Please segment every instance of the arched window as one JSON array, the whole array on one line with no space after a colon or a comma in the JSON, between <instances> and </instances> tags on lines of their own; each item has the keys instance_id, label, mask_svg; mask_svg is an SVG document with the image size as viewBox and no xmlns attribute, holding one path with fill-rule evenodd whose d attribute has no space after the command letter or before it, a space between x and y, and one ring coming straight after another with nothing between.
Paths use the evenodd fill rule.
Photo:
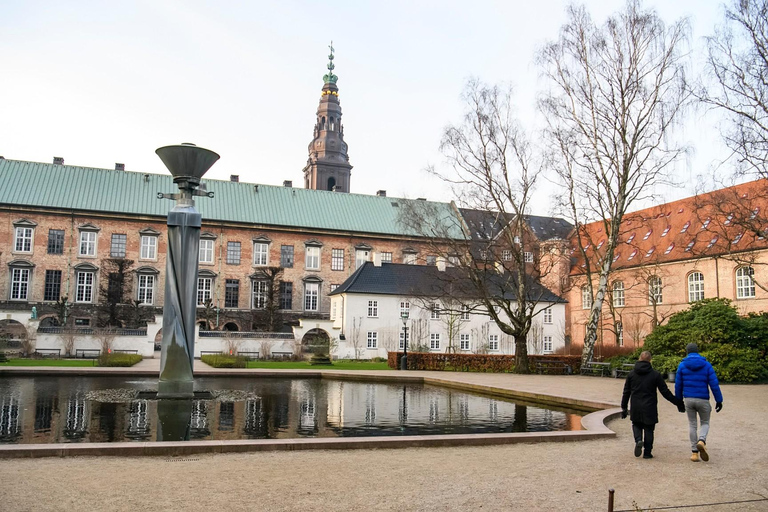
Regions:
<instances>
[{"instance_id":1,"label":"arched window","mask_svg":"<svg viewBox=\"0 0 768 512\"><path fill-rule=\"evenodd\" d=\"M649 286L649 305L659 304L663 304L663 295L662 290L663 284L661 278L657 276L653 276L648 280Z\"/></svg>"},{"instance_id":2,"label":"arched window","mask_svg":"<svg viewBox=\"0 0 768 512\"><path fill-rule=\"evenodd\" d=\"M751 266L745 266L737 269L736 274L736 298L738 299L755 298L755 286L753 278L754 271Z\"/></svg>"},{"instance_id":3,"label":"arched window","mask_svg":"<svg viewBox=\"0 0 768 512\"><path fill-rule=\"evenodd\" d=\"M329 177L331 178L328 178L327 186L327 190L332 191L336 185L336 181L334 177Z\"/></svg>"},{"instance_id":4,"label":"arched window","mask_svg":"<svg viewBox=\"0 0 768 512\"><path fill-rule=\"evenodd\" d=\"M581 290L582 292L582 309L590 309L592 305L592 297L590 288L588 285L584 285Z\"/></svg>"},{"instance_id":5,"label":"arched window","mask_svg":"<svg viewBox=\"0 0 768 512\"><path fill-rule=\"evenodd\" d=\"M688 288L689 302L695 302L704 299L704 275L700 272L692 272L688 277Z\"/></svg>"},{"instance_id":6,"label":"arched window","mask_svg":"<svg viewBox=\"0 0 768 512\"><path fill-rule=\"evenodd\" d=\"M335 130L335 119L334 117L330 117L330 129L331 131Z\"/></svg>"},{"instance_id":7,"label":"arched window","mask_svg":"<svg viewBox=\"0 0 768 512\"><path fill-rule=\"evenodd\" d=\"M624 292L625 290L623 281L615 281L613 284L613 307L621 307L625 306L625 297Z\"/></svg>"}]
</instances>

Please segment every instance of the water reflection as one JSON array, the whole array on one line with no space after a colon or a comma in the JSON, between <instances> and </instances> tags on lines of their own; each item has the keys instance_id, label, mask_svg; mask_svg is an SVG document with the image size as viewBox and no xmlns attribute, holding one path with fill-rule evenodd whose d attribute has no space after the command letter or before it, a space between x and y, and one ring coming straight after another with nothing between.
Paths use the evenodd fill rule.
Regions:
<instances>
[{"instance_id":1,"label":"water reflection","mask_svg":"<svg viewBox=\"0 0 768 512\"><path fill-rule=\"evenodd\" d=\"M235 389L244 391L255 398L241 401L187 400L163 401L135 399L123 402L101 402L89 400L89 391L119 389L152 389L156 384L155 379L87 378L0 378L0 442L15 443L146 441L234 439L264 439L268 438L402 435L423 435L447 433L510 432L580 429L580 415L574 411L545 409L535 406L422 385L397 385L306 379L199 379L198 389Z\"/></svg>"}]
</instances>

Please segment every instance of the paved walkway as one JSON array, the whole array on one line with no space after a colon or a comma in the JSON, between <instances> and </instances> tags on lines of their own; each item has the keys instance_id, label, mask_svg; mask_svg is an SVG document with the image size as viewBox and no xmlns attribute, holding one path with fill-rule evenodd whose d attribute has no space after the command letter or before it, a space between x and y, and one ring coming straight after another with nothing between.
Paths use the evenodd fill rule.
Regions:
<instances>
[{"instance_id":1,"label":"paved walkway","mask_svg":"<svg viewBox=\"0 0 768 512\"><path fill-rule=\"evenodd\" d=\"M421 448L335 451L263 452L242 454L202 455L171 459L159 457L92 457L0 460L0 502L2 510L187 510L191 511L312 510L545 510L594 511L607 510L607 488L616 488L616 510L634 510L633 501L642 508L768 498L768 386L730 386L723 386L725 406L721 414L713 414L709 443L711 462L690 463L686 417L662 399L653 460L633 458L629 420L614 420L607 425L618 433L617 438L569 443L520 444L485 447ZM603 378L426 372L412 372L417 375L528 392L555 394L582 400L616 403L620 398L623 381ZM767 511L768 502L700 508L692 510ZM277 373L246 369L251 374ZM221 371L201 369L201 373L226 373ZM373 375L393 372L354 372Z\"/></svg>"}]
</instances>

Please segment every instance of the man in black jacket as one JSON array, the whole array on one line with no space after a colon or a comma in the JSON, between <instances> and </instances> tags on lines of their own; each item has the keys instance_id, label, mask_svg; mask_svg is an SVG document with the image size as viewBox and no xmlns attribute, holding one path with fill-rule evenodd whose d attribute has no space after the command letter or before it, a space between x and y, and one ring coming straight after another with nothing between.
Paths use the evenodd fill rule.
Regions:
<instances>
[{"instance_id":1,"label":"man in black jacket","mask_svg":"<svg viewBox=\"0 0 768 512\"><path fill-rule=\"evenodd\" d=\"M654 370L651 365L651 353L644 350L635 366L626 379L621 403L622 413L622 419L628 415L627 406L631 402L631 410L630 414L635 443L634 456L639 457L644 448L643 458L649 459L653 457L652 453L655 424L658 423L657 400L656 390L660 391L663 397L678 407L679 412L686 412L683 402L677 399L669 389L658 371Z\"/></svg>"}]
</instances>

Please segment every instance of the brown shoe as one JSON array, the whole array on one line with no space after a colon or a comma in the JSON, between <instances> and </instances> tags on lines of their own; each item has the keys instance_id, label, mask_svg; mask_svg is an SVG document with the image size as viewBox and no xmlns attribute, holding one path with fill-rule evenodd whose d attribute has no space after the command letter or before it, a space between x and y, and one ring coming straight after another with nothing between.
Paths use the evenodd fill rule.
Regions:
<instances>
[{"instance_id":1,"label":"brown shoe","mask_svg":"<svg viewBox=\"0 0 768 512\"><path fill-rule=\"evenodd\" d=\"M706 444L703 440L699 440L697 444L697 448L699 452L701 459L705 462L709 460L709 456L706 448Z\"/></svg>"},{"instance_id":2,"label":"brown shoe","mask_svg":"<svg viewBox=\"0 0 768 512\"><path fill-rule=\"evenodd\" d=\"M693 452L690 459L693 462L699 462L699 456L698 452Z\"/></svg>"}]
</instances>

